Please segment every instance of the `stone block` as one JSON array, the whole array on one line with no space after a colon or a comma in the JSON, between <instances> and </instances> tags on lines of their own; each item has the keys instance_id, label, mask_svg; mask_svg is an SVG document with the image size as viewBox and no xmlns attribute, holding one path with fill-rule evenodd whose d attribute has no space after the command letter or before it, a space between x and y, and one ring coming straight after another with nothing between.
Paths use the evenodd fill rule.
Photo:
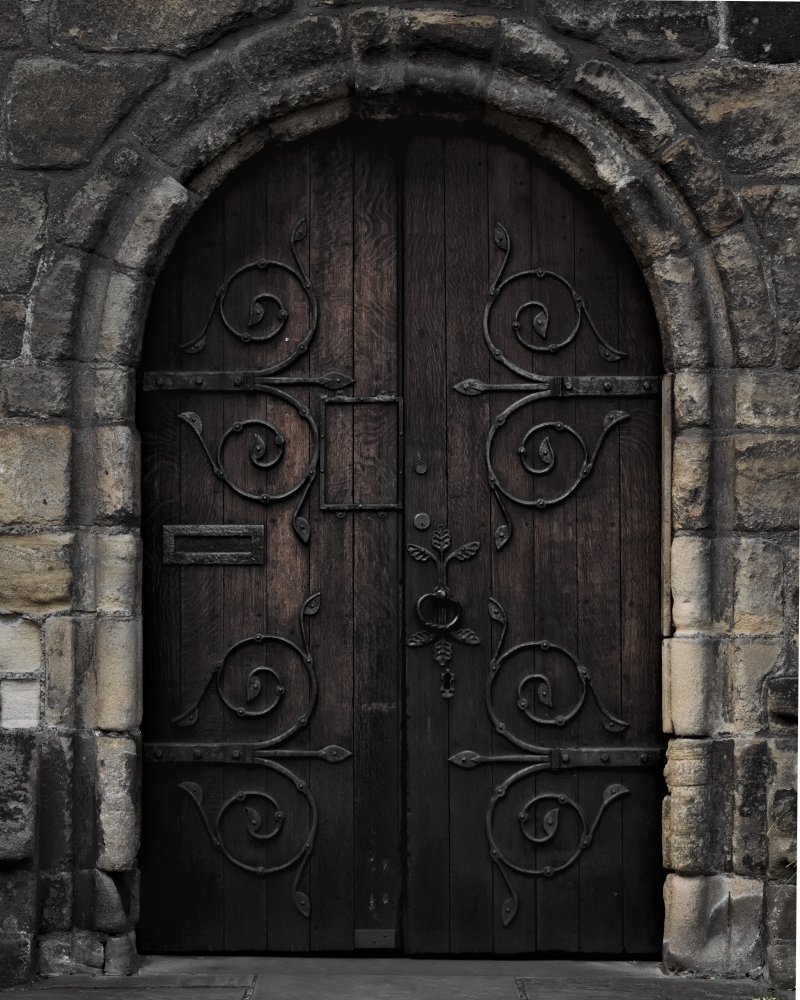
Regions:
<instances>
[{"instance_id":1,"label":"stone block","mask_svg":"<svg viewBox=\"0 0 800 1000\"><path fill-rule=\"evenodd\" d=\"M673 527L678 530L696 530L708 528L711 523L710 485L711 475L712 441L709 437L683 432L675 437L673 445L672 474L672 507Z\"/></svg>"},{"instance_id":2,"label":"stone block","mask_svg":"<svg viewBox=\"0 0 800 1000\"><path fill-rule=\"evenodd\" d=\"M497 18L491 15L473 14L449 10L418 9L405 12L398 25L399 42L402 47L414 50L442 51L473 59L488 60L492 54L499 36L500 26Z\"/></svg>"},{"instance_id":3,"label":"stone block","mask_svg":"<svg viewBox=\"0 0 800 1000\"><path fill-rule=\"evenodd\" d=\"M673 381L673 409L676 426L680 430L692 427L707 427L711 419L711 384L709 376L700 372L682 370L675 373Z\"/></svg>"},{"instance_id":4,"label":"stone block","mask_svg":"<svg viewBox=\"0 0 800 1000\"><path fill-rule=\"evenodd\" d=\"M272 90L276 78L287 79L315 65L343 58L345 54L342 26L338 20L327 16L312 15L278 27L267 27L244 42L238 50L241 67L247 79L260 90Z\"/></svg>"},{"instance_id":5,"label":"stone block","mask_svg":"<svg viewBox=\"0 0 800 1000\"><path fill-rule=\"evenodd\" d=\"M43 230L47 208L45 195L39 187L26 180L2 178L0 182L0 232L4 233L0 244L0 292L27 292L36 272L39 252L43 244Z\"/></svg>"},{"instance_id":6,"label":"stone block","mask_svg":"<svg viewBox=\"0 0 800 1000\"><path fill-rule=\"evenodd\" d=\"M33 937L30 933L0 931L0 982L8 986L28 983L33 977Z\"/></svg>"},{"instance_id":7,"label":"stone block","mask_svg":"<svg viewBox=\"0 0 800 1000\"><path fill-rule=\"evenodd\" d=\"M178 0L169 0L154 8L150 0L129 0L125 4L112 0L99 0L90 10L82 0L58 0L53 14L53 29L57 38L90 51L117 52L145 51L184 54L207 45L231 30L244 26L256 19L272 18L291 9L294 0L218 0L213 4L191 7Z\"/></svg>"},{"instance_id":8,"label":"stone block","mask_svg":"<svg viewBox=\"0 0 800 1000\"><path fill-rule=\"evenodd\" d=\"M800 507L800 491L796 488L800 477L800 435L777 435L763 436L742 434L735 437L735 459L736 463L735 498L736 526L748 531L779 530L797 530Z\"/></svg>"},{"instance_id":9,"label":"stone block","mask_svg":"<svg viewBox=\"0 0 800 1000\"><path fill-rule=\"evenodd\" d=\"M20 361L5 365L0 370L0 413L6 416L27 418L34 417L48 418L70 416L72 409L73 394L72 373L68 365Z\"/></svg>"},{"instance_id":10,"label":"stone block","mask_svg":"<svg viewBox=\"0 0 800 1000\"><path fill-rule=\"evenodd\" d=\"M91 396L93 404L93 417L100 422L128 422L133 420L135 392L135 369L125 367L114 367L112 368L98 368L94 370L94 384Z\"/></svg>"},{"instance_id":11,"label":"stone block","mask_svg":"<svg viewBox=\"0 0 800 1000\"><path fill-rule=\"evenodd\" d=\"M785 881L768 883L765 889L765 907L767 935L770 942L785 941L794 942L796 938L796 926L797 886L793 883Z\"/></svg>"},{"instance_id":12,"label":"stone block","mask_svg":"<svg viewBox=\"0 0 800 1000\"><path fill-rule=\"evenodd\" d=\"M719 275L725 295L731 332L737 360L744 366L757 366L771 363L775 355L774 326L760 260L748 237L740 228L723 234L713 242L713 249Z\"/></svg>"},{"instance_id":13,"label":"stone block","mask_svg":"<svg viewBox=\"0 0 800 1000\"><path fill-rule=\"evenodd\" d=\"M18 357L22 348L26 316L25 300L17 296L0 296L0 360L11 360Z\"/></svg>"},{"instance_id":14,"label":"stone block","mask_svg":"<svg viewBox=\"0 0 800 1000\"><path fill-rule=\"evenodd\" d=\"M668 875L664 890L665 910L664 963L668 970L696 972L703 975L743 977L764 962L764 948L762 927L763 887L759 880L722 875L692 877Z\"/></svg>"},{"instance_id":15,"label":"stone block","mask_svg":"<svg viewBox=\"0 0 800 1000\"><path fill-rule=\"evenodd\" d=\"M125 976L134 974L137 970L139 965L134 931L130 931L125 934L108 938L105 947L105 955L104 974L114 976Z\"/></svg>"},{"instance_id":16,"label":"stone block","mask_svg":"<svg viewBox=\"0 0 800 1000\"><path fill-rule=\"evenodd\" d=\"M8 138L13 162L22 167L69 168L87 163L129 107L139 90L157 81L159 70L153 63L140 69L137 82L136 68L107 62L77 63L41 55L19 58L12 67L7 86Z\"/></svg>"},{"instance_id":17,"label":"stone block","mask_svg":"<svg viewBox=\"0 0 800 1000\"><path fill-rule=\"evenodd\" d=\"M139 844L139 768L136 742L128 737L97 737L96 763L97 767L95 792L99 810L97 837L97 866L106 872L127 871L135 867Z\"/></svg>"},{"instance_id":18,"label":"stone block","mask_svg":"<svg viewBox=\"0 0 800 1000\"><path fill-rule=\"evenodd\" d=\"M37 970L40 976L49 977L80 974L87 975L98 975L102 973L104 961L104 947L102 937L94 932L82 931L58 932L40 935L38 940L37 959Z\"/></svg>"},{"instance_id":19,"label":"stone block","mask_svg":"<svg viewBox=\"0 0 800 1000\"><path fill-rule=\"evenodd\" d=\"M697 737L711 735L718 723L717 697L716 643L710 639L694 636L688 638L677 635L663 641L663 674L666 688L664 700L665 716L665 730L684 737Z\"/></svg>"},{"instance_id":20,"label":"stone block","mask_svg":"<svg viewBox=\"0 0 800 1000\"><path fill-rule=\"evenodd\" d=\"M0 537L0 612L16 612L20 613L65 610L69 605L72 576L70 562L74 535L70 533L46 534L31 536L20 535Z\"/></svg>"},{"instance_id":21,"label":"stone block","mask_svg":"<svg viewBox=\"0 0 800 1000\"><path fill-rule=\"evenodd\" d=\"M54 425L12 425L0 427L0 452L2 459L0 482L0 521L6 524L23 523L34 525L50 525L63 523L67 516L69 504L69 487L71 432L69 427Z\"/></svg>"},{"instance_id":22,"label":"stone block","mask_svg":"<svg viewBox=\"0 0 800 1000\"><path fill-rule=\"evenodd\" d=\"M774 544L759 538L741 538L736 543L734 552L735 556L734 612L733 623L734 629L739 632L760 633L779 632L783 626L783 564L780 549Z\"/></svg>"},{"instance_id":23,"label":"stone block","mask_svg":"<svg viewBox=\"0 0 800 1000\"><path fill-rule=\"evenodd\" d=\"M46 618L44 629L45 660L46 666L45 721L48 725L60 725L71 726L74 721L75 666L76 622L71 618L58 616Z\"/></svg>"},{"instance_id":24,"label":"stone block","mask_svg":"<svg viewBox=\"0 0 800 1000\"><path fill-rule=\"evenodd\" d=\"M616 189L610 206L629 242L639 250L638 258L644 265L681 249L682 240L673 223L674 214L667 202L665 190L639 176L626 181ZM630 220L635 220L635 227Z\"/></svg>"},{"instance_id":25,"label":"stone block","mask_svg":"<svg viewBox=\"0 0 800 1000\"><path fill-rule=\"evenodd\" d=\"M0 618L0 672L35 673L40 668L42 660L41 628L34 622L18 618L11 619Z\"/></svg>"},{"instance_id":26,"label":"stone block","mask_svg":"<svg viewBox=\"0 0 800 1000\"><path fill-rule=\"evenodd\" d=\"M690 630L707 628L712 620L710 567L711 557L711 544L708 539L695 536L679 536L673 539L671 554L671 579L673 603L673 620L677 629Z\"/></svg>"},{"instance_id":27,"label":"stone block","mask_svg":"<svg viewBox=\"0 0 800 1000\"><path fill-rule=\"evenodd\" d=\"M148 271L155 263L161 250L165 236L171 231L186 208L189 201L189 193L178 181L168 175L155 181L138 199L130 199L135 212L131 219L126 218L118 228L119 241L113 254L115 262L134 271Z\"/></svg>"},{"instance_id":28,"label":"stone block","mask_svg":"<svg viewBox=\"0 0 800 1000\"><path fill-rule=\"evenodd\" d=\"M140 154L128 145L121 144L112 147L96 159L92 173L75 190L75 181L71 178L67 189L51 188L53 218L52 223L53 236L58 243L85 250L93 249L102 233L108 214L112 207L119 202L141 162Z\"/></svg>"},{"instance_id":29,"label":"stone block","mask_svg":"<svg viewBox=\"0 0 800 1000\"><path fill-rule=\"evenodd\" d=\"M669 93L677 104L723 154L731 171L748 175L765 174L781 177L797 175L800 171L800 77L771 67L746 65L733 61L712 61L673 74L667 81ZM775 142L775 136L781 136L781 142Z\"/></svg>"},{"instance_id":30,"label":"stone block","mask_svg":"<svg viewBox=\"0 0 800 1000\"><path fill-rule=\"evenodd\" d=\"M656 7L644 0L613 0L600 4L587 4L581 0L543 0L536 7L558 31L592 41L624 59L633 62L653 62L688 59L699 55L715 46L718 39L716 4L711 3L661 3Z\"/></svg>"},{"instance_id":31,"label":"stone block","mask_svg":"<svg viewBox=\"0 0 800 1000\"><path fill-rule=\"evenodd\" d=\"M673 179L693 209L700 224L709 235L717 236L742 219L742 210L737 198L725 182L717 166L705 156L694 136L683 136L660 153L659 160L667 172Z\"/></svg>"},{"instance_id":32,"label":"stone block","mask_svg":"<svg viewBox=\"0 0 800 1000\"><path fill-rule=\"evenodd\" d=\"M735 412L736 426L746 429L777 430L795 431L800 425L800 376L748 371L737 374L735 385Z\"/></svg>"},{"instance_id":33,"label":"stone block","mask_svg":"<svg viewBox=\"0 0 800 1000\"><path fill-rule=\"evenodd\" d=\"M141 594L141 542L138 537L130 534L99 534L96 539L95 559L96 575L95 583L97 610L109 614L135 614L139 609Z\"/></svg>"},{"instance_id":34,"label":"stone block","mask_svg":"<svg viewBox=\"0 0 800 1000\"><path fill-rule=\"evenodd\" d=\"M41 754L39 857L42 867L50 869L58 868L65 870L71 867L73 840L73 814L72 803L74 766L72 737L61 736L51 731L46 731L41 742Z\"/></svg>"},{"instance_id":35,"label":"stone block","mask_svg":"<svg viewBox=\"0 0 800 1000\"><path fill-rule=\"evenodd\" d=\"M704 308L695 268L691 262L681 257L669 256L653 262L652 268L653 280L649 283L653 293L653 301L660 327L667 339L665 362L668 368L703 368L710 364L710 356Z\"/></svg>"},{"instance_id":36,"label":"stone block","mask_svg":"<svg viewBox=\"0 0 800 1000\"><path fill-rule=\"evenodd\" d=\"M45 933L70 930L73 925L73 877L71 871L54 870L41 872L39 880L40 898L39 910L40 918L40 932Z\"/></svg>"},{"instance_id":37,"label":"stone block","mask_svg":"<svg viewBox=\"0 0 800 1000\"><path fill-rule=\"evenodd\" d=\"M800 61L800 42L795 32L789 29L792 22L786 18L794 12L778 4L765 5L760 2L746 2L739 1L730 8L728 30L731 50L735 56L747 62L778 64Z\"/></svg>"},{"instance_id":38,"label":"stone block","mask_svg":"<svg viewBox=\"0 0 800 1000\"><path fill-rule=\"evenodd\" d=\"M97 328L93 335L89 356L101 362L129 364L137 360L141 345L146 311L146 304L150 289L147 281L116 272L111 274L97 273L90 276L90 285L87 290L95 305L98 316Z\"/></svg>"},{"instance_id":39,"label":"stone block","mask_svg":"<svg viewBox=\"0 0 800 1000\"><path fill-rule=\"evenodd\" d=\"M121 934L131 929L135 916L130 892L128 875L117 873L113 876L95 869L76 872L76 926L112 934Z\"/></svg>"},{"instance_id":40,"label":"stone block","mask_svg":"<svg viewBox=\"0 0 800 1000\"><path fill-rule=\"evenodd\" d=\"M39 754L35 734L29 731L0 731L0 859L7 861L24 859L32 856L35 848L36 822L36 810Z\"/></svg>"},{"instance_id":41,"label":"stone block","mask_svg":"<svg viewBox=\"0 0 800 1000\"><path fill-rule=\"evenodd\" d=\"M0 681L0 726L6 729L19 729L34 728L39 724L40 704L40 683L38 679L28 680L7 679Z\"/></svg>"},{"instance_id":42,"label":"stone block","mask_svg":"<svg viewBox=\"0 0 800 1000\"><path fill-rule=\"evenodd\" d=\"M737 739L734 743L734 813L732 847L733 871L737 874L763 877L766 871L767 851L766 829L767 805L767 782L770 763L766 741L759 739Z\"/></svg>"},{"instance_id":43,"label":"stone block","mask_svg":"<svg viewBox=\"0 0 800 1000\"><path fill-rule=\"evenodd\" d=\"M665 804L663 831L663 858L665 867L684 873L711 872L725 867L729 849L731 823L729 795L725 782L732 775L732 743L728 740L672 739L668 747L666 768L664 772L669 791Z\"/></svg>"},{"instance_id":44,"label":"stone block","mask_svg":"<svg viewBox=\"0 0 800 1000\"><path fill-rule=\"evenodd\" d=\"M574 88L592 104L598 107L627 131L635 143L651 154L674 134L674 124L662 106L637 83L610 63L594 60L581 64L574 78Z\"/></svg>"},{"instance_id":45,"label":"stone block","mask_svg":"<svg viewBox=\"0 0 800 1000\"><path fill-rule=\"evenodd\" d=\"M798 676L774 676L767 678L766 684L767 696L767 711L771 717L779 717L787 721L791 720L796 723L798 716Z\"/></svg>"},{"instance_id":46,"label":"stone block","mask_svg":"<svg viewBox=\"0 0 800 1000\"><path fill-rule=\"evenodd\" d=\"M97 728L109 731L123 731L137 728L141 722L142 708L142 624L140 619L100 619L96 622L94 671L95 693L94 724Z\"/></svg>"},{"instance_id":47,"label":"stone block","mask_svg":"<svg viewBox=\"0 0 800 1000\"><path fill-rule=\"evenodd\" d=\"M796 277L800 264L800 186L792 184L759 184L744 188L740 194L749 207L766 253L766 265L771 278L775 297L779 342L779 362L790 369L800 367L800 337L796 334L800 326L800 302L796 293Z\"/></svg>"},{"instance_id":48,"label":"stone block","mask_svg":"<svg viewBox=\"0 0 800 1000\"><path fill-rule=\"evenodd\" d=\"M770 982L781 988L791 988L795 986L796 968L796 953L797 947L795 942L788 943L781 942L767 946L767 973Z\"/></svg>"},{"instance_id":49,"label":"stone block","mask_svg":"<svg viewBox=\"0 0 800 1000\"><path fill-rule=\"evenodd\" d=\"M0 869L0 927L5 932L34 932L37 928L37 873L31 865L19 865Z\"/></svg>"},{"instance_id":50,"label":"stone block","mask_svg":"<svg viewBox=\"0 0 800 1000\"><path fill-rule=\"evenodd\" d=\"M96 507L99 518L126 523L138 517L140 484L140 457L139 438L137 432L128 425L101 425L95 429L96 495Z\"/></svg>"},{"instance_id":51,"label":"stone block","mask_svg":"<svg viewBox=\"0 0 800 1000\"><path fill-rule=\"evenodd\" d=\"M87 266L87 258L77 251L67 248L60 248L48 257L38 281L32 309L30 335L31 353L36 358L69 358L72 354L77 321Z\"/></svg>"},{"instance_id":52,"label":"stone block","mask_svg":"<svg viewBox=\"0 0 800 1000\"><path fill-rule=\"evenodd\" d=\"M728 660L728 693L726 714L732 731L738 733L755 733L765 726L765 699L767 676L778 664L783 652L783 643L778 640L743 639L731 642Z\"/></svg>"},{"instance_id":53,"label":"stone block","mask_svg":"<svg viewBox=\"0 0 800 1000\"><path fill-rule=\"evenodd\" d=\"M767 827L766 832L769 876L786 881L796 878L797 844L797 738L783 737L771 740L767 743L769 758L769 780L767 786Z\"/></svg>"},{"instance_id":54,"label":"stone block","mask_svg":"<svg viewBox=\"0 0 800 1000\"><path fill-rule=\"evenodd\" d=\"M17 0L7 0L0 9L0 48L15 47L23 45L27 41L28 32L22 8Z\"/></svg>"},{"instance_id":55,"label":"stone block","mask_svg":"<svg viewBox=\"0 0 800 1000\"><path fill-rule=\"evenodd\" d=\"M569 54L566 49L537 30L534 26L504 19L501 23L501 39L499 51L499 66L520 73L526 77L552 84L561 79L569 63Z\"/></svg>"}]
</instances>

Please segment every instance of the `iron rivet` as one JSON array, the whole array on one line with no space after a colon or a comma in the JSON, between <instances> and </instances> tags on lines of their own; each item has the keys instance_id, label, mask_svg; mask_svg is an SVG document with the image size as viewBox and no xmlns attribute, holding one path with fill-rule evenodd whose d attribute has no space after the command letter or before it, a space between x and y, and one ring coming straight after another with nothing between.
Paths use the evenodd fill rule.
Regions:
<instances>
[{"instance_id":1,"label":"iron rivet","mask_svg":"<svg viewBox=\"0 0 800 1000\"><path fill-rule=\"evenodd\" d=\"M427 472L427 468L428 468L426 463L422 461L415 463L415 470L419 475L423 475Z\"/></svg>"},{"instance_id":2,"label":"iron rivet","mask_svg":"<svg viewBox=\"0 0 800 1000\"><path fill-rule=\"evenodd\" d=\"M161 377L157 377L156 380L156 385L161 386L163 386L165 380Z\"/></svg>"},{"instance_id":3,"label":"iron rivet","mask_svg":"<svg viewBox=\"0 0 800 1000\"><path fill-rule=\"evenodd\" d=\"M649 755L647 754L641 754L640 759L643 764L647 763L649 759Z\"/></svg>"},{"instance_id":4,"label":"iron rivet","mask_svg":"<svg viewBox=\"0 0 800 1000\"><path fill-rule=\"evenodd\" d=\"M562 753L562 762L564 763L568 763L570 759L570 755L566 753Z\"/></svg>"},{"instance_id":5,"label":"iron rivet","mask_svg":"<svg viewBox=\"0 0 800 1000\"><path fill-rule=\"evenodd\" d=\"M202 385L204 380L203 381L203 377L199 376L196 376L194 380L196 385Z\"/></svg>"},{"instance_id":6,"label":"iron rivet","mask_svg":"<svg viewBox=\"0 0 800 1000\"><path fill-rule=\"evenodd\" d=\"M601 756L601 760L604 762L608 762L609 760L609 755L607 752L603 752L600 756Z\"/></svg>"},{"instance_id":7,"label":"iron rivet","mask_svg":"<svg viewBox=\"0 0 800 1000\"><path fill-rule=\"evenodd\" d=\"M564 383L565 388L571 391L573 384L571 379L566 379Z\"/></svg>"},{"instance_id":8,"label":"iron rivet","mask_svg":"<svg viewBox=\"0 0 800 1000\"><path fill-rule=\"evenodd\" d=\"M233 758L238 760L241 756L241 752L238 750L234 750L232 753Z\"/></svg>"},{"instance_id":9,"label":"iron rivet","mask_svg":"<svg viewBox=\"0 0 800 1000\"><path fill-rule=\"evenodd\" d=\"M603 387L606 392L611 392L613 387L612 383L607 381L608 382L604 382Z\"/></svg>"},{"instance_id":10,"label":"iron rivet","mask_svg":"<svg viewBox=\"0 0 800 1000\"><path fill-rule=\"evenodd\" d=\"M193 755L194 759L198 760L202 758L202 751L198 748L194 748L193 751Z\"/></svg>"},{"instance_id":11,"label":"iron rivet","mask_svg":"<svg viewBox=\"0 0 800 1000\"><path fill-rule=\"evenodd\" d=\"M234 377L233 381L234 385L239 386L241 385L243 380L242 377L238 375Z\"/></svg>"},{"instance_id":12,"label":"iron rivet","mask_svg":"<svg viewBox=\"0 0 800 1000\"><path fill-rule=\"evenodd\" d=\"M645 390L649 390L652 384L648 381L643 382L643 386Z\"/></svg>"},{"instance_id":13,"label":"iron rivet","mask_svg":"<svg viewBox=\"0 0 800 1000\"><path fill-rule=\"evenodd\" d=\"M154 753L155 758L157 759L161 759L163 755L162 750L158 749L156 749Z\"/></svg>"}]
</instances>

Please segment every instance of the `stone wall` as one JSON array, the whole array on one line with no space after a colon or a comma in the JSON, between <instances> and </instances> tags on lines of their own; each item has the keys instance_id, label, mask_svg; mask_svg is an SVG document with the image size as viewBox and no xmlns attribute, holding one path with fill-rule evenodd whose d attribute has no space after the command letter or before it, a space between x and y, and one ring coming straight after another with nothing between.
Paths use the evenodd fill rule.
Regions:
<instances>
[{"instance_id":1,"label":"stone wall","mask_svg":"<svg viewBox=\"0 0 800 1000\"><path fill-rule=\"evenodd\" d=\"M304 135L348 118L440 113L490 125L519 138L602 197L641 262L659 317L673 390L669 541L665 565L673 596L664 621L664 725L671 738L663 819L666 917L664 959L669 969L787 981L793 976L797 703L798 481L800 458L800 46L790 5L569 0L512 0L367 4L351 0L96 0L5 0L0 7L0 525L0 978L14 983L40 972L129 972L135 965L141 652L138 438L133 419L134 371L152 282L181 225L231 169L266 142Z\"/></svg>"}]
</instances>

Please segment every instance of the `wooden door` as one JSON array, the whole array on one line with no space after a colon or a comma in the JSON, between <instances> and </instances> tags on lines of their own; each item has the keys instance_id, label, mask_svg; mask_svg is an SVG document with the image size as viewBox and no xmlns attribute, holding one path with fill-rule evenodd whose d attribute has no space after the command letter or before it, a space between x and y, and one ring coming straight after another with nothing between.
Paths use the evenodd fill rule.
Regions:
<instances>
[{"instance_id":1,"label":"wooden door","mask_svg":"<svg viewBox=\"0 0 800 1000\"><path fill-rule=\"evenodd\" d=\"M139 419L142 436L145 569L145 701L141 948L146 951L345 951L378 948L420 953L655 952L661 935L658 571L659 567L658 340L645 287L626 249L593 201L519 150L490 138L379 128L341 131L261 153L227 180L184 233L156 287L145 341Z\"/></svg>"}]
</instances>

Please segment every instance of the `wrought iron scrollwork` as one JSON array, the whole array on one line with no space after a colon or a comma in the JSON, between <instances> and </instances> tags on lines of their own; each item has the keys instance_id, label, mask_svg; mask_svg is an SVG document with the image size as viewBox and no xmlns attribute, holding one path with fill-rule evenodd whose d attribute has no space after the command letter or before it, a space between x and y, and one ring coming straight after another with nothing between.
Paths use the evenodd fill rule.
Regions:
<instances>
[{"instance_id":1,"label":"wrought iron scrollwork","mask_svg":"<svg viewBox=\"0 0 800 1000\"><path fill-rule=\"evenodd\" d=\"M308 784L281 761L296 759L315 759L334 764L340 763L352 756L351 751L334 744L316 749L287 748L283 746L298 730L307 725L316 703L317 681L307 630L307 618L318 613L321 596L316 592L305 599L300 611L301 646L281 635L257 634L234 644L216 666L203 691L195 703L171 721L180 726L189 728L197 722L200 703L214 681L221 699L228 709L241 717L252 718L267 715L275 709L285 691L284 685L277 672L265 664L252 667L248 670L246 702L250 702L263 693L267 677L275 682L275 693L262 708L254 709L232 702L224 693L223 678L227 662L233 653L251 645L262 647L276 644L289 649L301 660L308 679L308 695L300 713L275 737L253 744L145 744L145 759L151 762L185 762L215 764L258 765L287 780L305 800L308 811L308 826L296 851L282 861L272 864L254 864L231 847L225 837L239 814L248 838L256 846L278 840L285 827L286 811L273 793L259 789L241 788L224 801L212 819L206 811L203 788L195 781L184 781L178 786L195 804L213 847L239 869L264 877L296 867L293 883L294 905L305 918L309 917L311 906L308 896L298 887L308 860L313 850L318 827L318 807Z\"/></svg>"},{"instance_id":2,"label":"wrought iron scrollwork","mask_svg":"<svg viewBox=\"0 0 800 1000\"><path fill-rule=\"evenodd\" d=\"M566 649L543 640L528 641L504 650L508 626L507 616L499 600L490 599L489 617L501 626L500 636L490 665L485 687L485 705L495 730L524 752L484 755L471 750L462 750L450 757L450 763L465 769L486 765L524 765L496 786L487 808L485 826L490 856L508 888L509 896L501 905L502 923L508 927L518 912L519 898L510 876L513 871L527 876L550 877L570 867L590 845L606 810L630 791L624 785L613 783L605 788L599 808L591 822L582 806L567 794L549 790L538 794L534 791L517 812L520 840L538 848L553 847L560 836L564 841L560 861L552 864L526 864L510 856L499 844L496 829L498 808L511 789L541 772L577 768L612 768L653 766L660 761L664 751L657 747L591 748L552 748L534 744L517 735L501 718L493 703L493 688L504 666L525 650L559 653L571 662L581 689L576 702L555 715L541 714L531 704L528 688L535 687L534 699L550 710L554 707L553 687L547 675L535 671L527 673L517 685L517 709L535 724L562 726L580 712L589 691L603 717L603 724L609 732L620 733L629 724L615 716L600 702L588 670ZM573 817L572 824L562 821L568 813Z\"/></svg>"},{"instance_id":3,"label":"wrought iron scrollwork","mask_svg":"<svg viewBox=\"0 0 800 1000\"><path fill-rule=\"evenodd\" d=\"M232 287L242 275L253 272L266 274L272 269L286 273L298 283L306 298L309 312L307 329L291 353L287 356L264 370L266 374L279 371L289 366L298 356L305 352L316 331L318 316L318 307L315 292L297 252L297 245L307 238L308 228L305 218L295 224L290 235L290 248L295 266L274 259L260 259L244 265L231 275L218 289L211 309L205 324L199 333L178 346L186 353L199 353L205 348L209 327L215 314L219 314L220 320L227 331L243 343L258 342L267 342L274 339L284 328L289 318L288 310L278 295L268 291L257 294L252 298L248 314L247 328L242 330L232 321L226 310L226 299Z\"/></svg>"},{"instance_id":4,"label":"wrought iron scrollwork","mask_svg":"<svg viewBox=\"0 0 800 1000\"><path fill-rule=\"evenodd\" d=\"M178 414L178 419L186 423L194 432L200 442L216 476L240 497L266 505L281 501L296 494L300 494L293 515L293 529L303 543L308 543L310 536L310 525L308 520L300 514L316 473L319 455L319 431L309 409L288 393L273 387L265 387L260 390L289 404L307 425L311 441L311 455L300 478L288 488L279 493L255 492L248 491L236 482L225 468L225 450L230 440L241 435L250 435L248 454L251 464L257 469L268 471L276 467L283 460L286 438L275 425L264 419L248 419L235 422L223 433L216 450L216 455L212 453L203 435L203 424L198 414L190 411Z\"/></svg>"},{"instance_id":5,"label":"wrought iron scrollwork","mask_svg":"<svg viewBox=\"0 0 800 1000\"><path fill-rule=\"evenodd\" d=\"M572 439L582 456L575 480L552 496L521 497L504 484L496 466L493 450L496 439L511 417L525 407L543 399L609 395L622 396L650 396L658 393L658 380L653 377L543 376L530 371L511 360L496 342L492 326L493 311L505 292L524 279L542 289L517 307L511 325L512 336L522 347L534 352L554 354L572 342L585 322L595 337L601 358L607 362L619 362L626 354L614 347L602 336L587 309L584 300L563 276L543 268L530 269L504 276L511 253L511 239L506 228L498 221L494 231L494 242L504 255L496 276L490 285L483 318L484 340L491 355L507 369L526 381L511 383L486 383L474 378L465 378L452 387L465 396L504 392L525 393L525 397L505 408L492 422L486 440L485 457L490 488L503 517L503 522L495 531L495 545L499 551L510 541L513 527L502 498L522 506L542 510L566 501L591 474L604 441L612 429L630 417L624 410L612 410L605 416L599 436L591 450L576 429L564 421L552 420L532 424L523 435L516 449L523 468L532 477L546 477L556 470L558 453L552 438L557 435ZM552 317L545 300L548 286L565 291L574 311L572 322L559 338L552 339ZM523 321L530 315L531 336L523 334Z\"/></svg>"},{"instance_id":6,"label":"wrought iron scrollwork","mask_svg":"<svg viewBox=\"0 0 800 1000\"><path fill-rule=\"evenodd\" d=\"M462 562L472 559L480 549L480 541L467 542L449 553L451 545L451 532L442 524L434 529L431 541L433 551L422 545L408 543L407 549L412 558L420 562L433 561L437 567L438 583L434 590L421 595L415 604L415 611L423 630L415 632L407 638L408 647L421 647L433 644L433 659L442 668L440 692L443 698L450 699L454 694L454 673L450 665L453 652L452 640L469 645L480 645L480 639L472 629L460 626L463 610L461 603L453 596L448 584L448 574L450 563L454 560Z\"/></svg>"}]
</instances>

